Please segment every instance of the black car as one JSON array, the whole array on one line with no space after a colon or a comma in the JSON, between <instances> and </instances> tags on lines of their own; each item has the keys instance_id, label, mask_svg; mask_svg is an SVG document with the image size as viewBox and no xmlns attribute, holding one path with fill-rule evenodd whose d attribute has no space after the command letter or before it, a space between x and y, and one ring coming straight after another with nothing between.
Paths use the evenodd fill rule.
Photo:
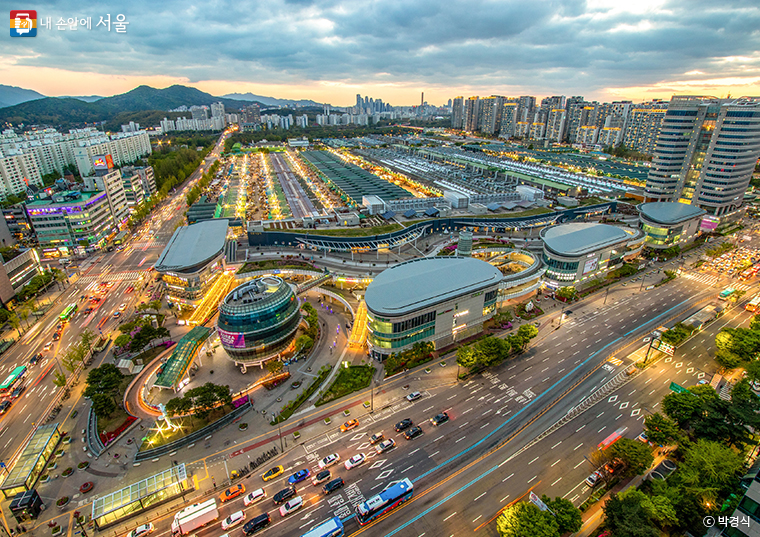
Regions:
<instances>
[{"instance_id":1,"label":"black car","mask_svg":"<svg viewBox=\"0 0 760 537\"><path fill-rule=\"evenodd\" d=\"M323 487L323 491L325 495L327 495L343 487L344 485L344 480L339 477L327 483Z\"/></svg>"},{"instance_id":2,"label":"black car","mask_svg":"<svg viewBox=\"0 0 760 537\"><path fill-rule=\"evenodd\" d=\"M410 440L417 437L421 435L423 431L422 430L419 426L415 426L404 433L405 439Z\"/></svg>"},{"instance_id":3,"label":"black car","mask_svg":"<svg viewBox=\"0 0 760 537\"><path fill-rule=\"evenodd\" d=\"M296 495L296 487L292 486L281 490L273 496L273 500L276 505L283 503Z\"/></svg>"},{"instance_id":4,"label":"black car","mask_svg":"<svg viewBox=\"0 0 760 537\"><path fill-rule=\"evenodd\" d=\"M54 341L58 341L60 338L61 337L60 332L55 332L52 337L53 342Z\"/></svg>"},{"instance_id":5,"label":"black car","mask_svg":"<svg viewBox=\"0 0 760 537\"><path fill-rule=\"evenodd\" d=\"M18 398L24 391L26 387L27 386L23 385L19 387L15 389L14 389L11 395L12 398Z\"/></svg>"},{"instance_id":6,"label":"black car","mask_svg":"<svg viewBox=\"0 0 760 537\"><path fill-rule=\"evenodd\" d=\"M42 353L38 353L38 354L32 357L29 361L29 365L36 365L43 357Z\"/></svg>"},{"instance_id":7,"label":"black car","mask_svg":"<svg viewBox=\"0 0 760 537\"><path fill-rule=\"evenodd\" d=\"M449 419L449 415L445 412L443 412L431 418L431 423L436 426L444 423L448 421Z\"/></svg>"},{"instance_id":8,"label":"black car","mask_svg":"<svg viewBox=\"0 0 760 537\"><path fill-rule=\"evenodd\" d=\"M3 413L7 412L11 405L11 401L5 401L1 403L0 404L0 414L5 414Z\"/></svg>"},{"instance_id":9,"label":"black car","mask_svg":"<svg viewBox=\"0 0 760 537\"><path fill-rule=\"evenodd\" d=\"M408 418L403 420L395 425L395 430L398 432L405 431L403 430L407 429L413 425L413 423L411 419Z\"/></svg>"},{"instance_id":10,"label":"black car","mask_svg":"<svg viewBox=\"0 0 760 537\"><path fill-rule=\"evenodd\" d=\"M266 527L271 523L271 519L269 513L265 513L258 516L246 523L243 527L243 531L244 535L250 535Z\"/></svg>"}]
</instances>

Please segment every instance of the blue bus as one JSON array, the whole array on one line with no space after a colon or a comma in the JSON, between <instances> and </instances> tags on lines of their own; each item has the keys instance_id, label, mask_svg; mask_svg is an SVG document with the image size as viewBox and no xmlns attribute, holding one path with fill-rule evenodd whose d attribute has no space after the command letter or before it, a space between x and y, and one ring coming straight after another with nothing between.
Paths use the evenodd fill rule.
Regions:
<instances>
[{"instance_id":1,"label":"blue bus","mask_svg":"<svg viewBox=\"0 0 760 537\"><path fill-rule=\"evenodd\" d=\"M387 486L378 494L356 507L357 520L362 526L367 524L411 498L413 494L413 483L407 478L393 482Z\"/></svg>"},{"instance_id":2,"label":"blue bus","mask_svg":"<svg viewBox=\"0 0 760 537\"><path fill-rule=\"evenodd\" d=\"M340 537L344 535L344 527L340 518L339 517L335 517L314 528L301 537Z\"/></svg>"}]
</instances>

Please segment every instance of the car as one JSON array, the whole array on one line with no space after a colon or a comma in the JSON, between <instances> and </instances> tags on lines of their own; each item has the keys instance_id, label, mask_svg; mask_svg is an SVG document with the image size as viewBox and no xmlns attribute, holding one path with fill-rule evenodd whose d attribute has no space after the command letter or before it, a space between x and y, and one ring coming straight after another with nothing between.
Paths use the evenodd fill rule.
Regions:
<instances>
[{"instance_id":1,"label":"car","mask_svg":"<svg viewBox=\"0 0 760 537\"><path fill-rule=\"evenodd\" d=\"M25 385L22 385L13 390L12 394L11 395L12 398L18 398L24 391L26 387Z\"/></svg>"},{"instance_id":2,"label":"car","mask_svg":"<svg viewBox=\"0 0 760 537\"><path fill-rule=\"evenodd\" d=\"M54 344L52 341L45 344L44 349L45 351L49 351L53 345Z\"/></svg>"},{"instance_id":3,"label":"car","mask_svg":"<svg viewBox=\"0 0 760 537\"><path fill-rule=\"evenodd\" d=\"M406 418L395 425L395 430L396 432L400 432L405 430L412 426L413 424L412 420L410 418Z\"/></svg>"},{"instance_id":4,"label":"car","mask_svg":"<svg viewBox=\"0 0 760 537\"><path fill-rule=\"evenodd\" d=\"M241 510L233 513L221 522L221 529L225 531L241 523L245 520L245 513Z\"/></svg>"},{"instance_id":5,"label":"car","mask_svg":"<svg viewBox=\"0 0 760 537\"><path fill-rule=\"evenodd\" d=\"M296 495L296 489L294 486L290 486L287 488L283 489L276 493L273 497L273 502L277 505L281 504Z\"/></svg>"},{"instance_id":6,"label":"car","mask_svg":"<svg viewBox=\"0 0 760 537\"><path fill-rule=\"evenodd\" d=\"M308 478L311 474L310 469L302 469L292 475L288 478L288 482L292 485L294 485Z\"/></svg>"},{"instance_id":7,"label":"car","mask_svg":"<svg viewBox=\"0 0 760 537\"><path fill-rule=\"evenodd\" d=\"M129 532L126 537L143 537L153 532L155 528L152 523L142 525Z\"/></svg>"},{"instance_id":8,"label":"car","mask_svg":"<svg viewBox=\"0 0 760 537\"><path fill-rule=\"evenodd\" d=\"M340 430L341 432L345 432L354 428L358 426L359 424L359 420L357 419L353 419L346 422L342 425L340 426Z\"/></svg>"},{"instance_id":9,"label":"car","mask_svg":"<svg viewBox=\"0 0 760 537\"><path fill-rule=\"evenodd\" d=\"M121 316L121 312L117 311L115 313L114 311L113 318L119 318Z\"/></svg>"},{"instance_id":10,"label":"car","mask_svg":"<svg viewBox=\"0 0 760 537\"><path fill-rule=\"evenodd\" d=\"M265 513L258 516L253 519L245 524L243 528L243 532L245 536L251 535L264 528L271 523L271 519L269 513Z\"/></svg>"},{"instance_id":11,"label":"car","mask_svg":"<svg viewBox=\"0 0 760 537\"><path fill-rule=\"evenodd\" d=\"M12 402L7 400L0 403L0 414L2 414L6 413L12 404Z\"/></svg>"},{"instance_id":12,"label":"car","mask_svg":"<svg viewBox=\"0 0 760 537\"><path fill-rule=\"evenodd\" d=\"M373 445L378 443L384 440L384 434L381 432L372 435L370 439L370 444Z\"/></svg>"},{"instance_id":13,"label":"car","mask_svg":"<svg viewBox=\"0 0 760 537\"><path fill-rule=\"evenodd\" d=\"M406 399L411 402L412 402L421 398L422 394L419 392L415 391L406 396Z\"/></svg>"},{"instance_id":14,"label":"car","mask_svg":"<svg viewBox=\"0 0 760 537\"><path fill-rule=\"evenodd\" d=\"M324 469L329 467L335 464L340 461L340 454L334 453L327 456L320 461L319 461L318 465L320 469Z\"/></svg>"},{"instance_id":15,"label":"car","mask_svg":"<svg viewBox=\"0 0 760 537\"><path fill-rule=\"evenodd\" d=\"M330 479L332 473L328 470L324 470L319 472L314 476L312 478L312 485L315 486L320 484Z\"/></svg>"},{"instance_id":16,"label":"car","mask_svg":"<svg viewBox=\"0 0 760 537\"><path fill-rule=\"evenodd\" d=\"M221 493L220 497L220 501L223 503L230 500L235 498L245 492L245 488L243 484L239 484L225 490L225 491Z\"/></svg>"},{"instance_id":17,"label":"car","mask_svg":"<svg viewBox=\"0 0 760 537\"><path fill-rule=\"evenodd\" d=\"M358 453L352 457L348 460L344 462L344 465L347 470L354 468L362 464L366 461L366 456L362 453Z\"/></svg>"},{"instance_id":18,"label":"car","mask_svg":"<svg viewBox=\"0 0 760 537\"><path fill-rule=\"evenodd\" d=\"M60 340L61 336L60 332L55 332L52 337L53 341L57 341Z\"/></svg>"},{"instance_id":19,"label":"car","mask_svg":"<svg viewBox=\"0 0 760 537\"><path fill-rule=\"evenodd\" d=\"M301 496L297 496L290 500L280 507L279 510L281 516L284 517L300 509L303 505L303 499Z\"/></svg>"},{"instance_id":20,"label":"car","mask_svg":"<svg viewBox=\"0 0 760 537\"><path fill-rule=\"evenodd\" d=\"M431 418L430 423L436 426L443 424L449 420L449 418L448 414L444 411Z\"/></svg>"},{"instance_id":21,"label":"car","mask_svg":"<svg viewBox=\"0 0 760 537\"><path fill-rule=\"evenodd\" d=\"M410 440L415 438L423 433L422 429L419 426L415 426L405 432L404 435L407 440Z\"/></svg>"},{"instance_id":22,"label":"car","mask_svg":"<svg viewBox=\"0 0 760 537\"><path fill-rule=\"evenodd\" d=\"M44 358L42 353L38 353L38 354L32 357L29 361L29 365L35 365Z\"/></svg>"},{"instance_id":23,"label":"car","mask_svg":"<svg viewBox=\"0 0 760 537\"><path fill-rule=\"evenodd\" d=\"M251 492L244 497L244 504L246 507L254 504L258 502L267 496L266 491L262 488L260 488Z\"/></svg>"},{"instance_id":24,"label":"car","mask_svg":"<svg viewBox=\"0 0 760 537\"><path fill-rule=\"evenodd\" d=\"M592 488L596 486L599 482L602 476L601 472L597 471L596 471L590 475L586 478L585 482L588 486Z\"/></svg>"},{"instance_id":25,"label":"car","mask_svg":"<svg viewBox=\"0 0 760 537\"><path fill-rule=\"evenodd\" d=\"M119 311L122 311L126 309L126 303L122 303L119 307Z\"/></svg>"},{"instance_id":26,"label":"car","mask_svg":"<svg viewBox=\"0 0 760 537\"><path fill-rule=\"evenodd\" d=\"M393 439L389 439L382 442L378 445L375 448L377 454L381 454L395 447L397 445Z\"/></svg>"},{"instance_id":27,"label":"car","mask_svg":"<svg viewBox=\"0 0 760 537\"><path fill-rule=\"evenodd\" d=\"M343 487L344 485L344 480L339 477L334 479L323 486L323 494L327 495Z\"/></svg>"}]
</instances>

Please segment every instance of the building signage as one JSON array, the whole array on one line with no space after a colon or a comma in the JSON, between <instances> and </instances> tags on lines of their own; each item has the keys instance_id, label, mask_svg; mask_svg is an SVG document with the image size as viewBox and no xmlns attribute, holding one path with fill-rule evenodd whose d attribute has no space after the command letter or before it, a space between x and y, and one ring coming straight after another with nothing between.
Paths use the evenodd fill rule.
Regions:
<instances>
[{"instance_id":1,"label":"building signage","mask_svg":"<svg viewBox=\"0 0 760 537\"><path fill-rule=\"evenodd\" d=\"M583 275L585 275L589 273L597 270L598 266L598 258L594 257L595 258L586 260L583 271Z\"/></svg>"},{"instance_id":2,"label":"building signage","mask_svg":"<svg viewBox=\"0 0 760 537\"><path fill-rule=\"evenodd\" d=\"M720 223L720 218L713 216L709 215L704 217L703 217L701 222L700 229L703 231L715 231Z\"/></svg>"},{"instance_id":3,"label":"building signage","mask_svg":"<svg viewBox=\"0 0 760 537\"><path fill-rule=\"evenodd\" d=\"M223 346L233 348L245 348L244 334L225 331L220 329L217 329Z\"/></svg>"}]
</instances>

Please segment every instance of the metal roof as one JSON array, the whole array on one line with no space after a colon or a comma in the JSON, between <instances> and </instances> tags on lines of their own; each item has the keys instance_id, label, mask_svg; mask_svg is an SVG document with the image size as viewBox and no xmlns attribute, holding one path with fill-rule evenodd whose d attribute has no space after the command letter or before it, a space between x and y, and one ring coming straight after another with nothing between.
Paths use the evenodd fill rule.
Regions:
<instances>
[{"instance_id":1,"label":"metal roof","mask_svg":"<svg viewBox=\"0 0 760 537\"><path fill-rule=\"evenodd\" d=\"M176 387L178 383L187 371L192 361L201 345L207 338L212 329L204 326L195 326L193 329L182 337L176 346L170 357L164 365L160 374L158 375L154 385L158 387L167 389Z\"/></svg>"},{"instance_id":2,"label":"metal roof","mask_svg":"<svg viewBox=\"0 0 760 537\"><path fill-rule=\"evenodd\" d=\"M18 459L11 469L0 489L7 490L27 485L27 481L32 472L37 464L45 449L56 434L61 434L58 430L58 423L42 425L38 427L24 447L22 452Z\"/></svg>"},{"instance_id":3,"label":"metal roof","mask_svg":"<svg viewBox=\"0 0 760 537\"><path fill-rule=\"evenodd\" d=\"M92 518L95 519L143 499L172 485L187 480L186 463L182 463L121 489L98 498L93 501Z\"/></svg>"},{"instance_id":4,"label":"metal roof","mask_svg":"<svg viewBox=\"0 0 760 537\"><path fill-rule=\"evenodd\" d=\"M652 202L639 205L639 210L642 216L648 220L666 225L670 225L680 223L700 216L706 213L704 210L696 206L677 202Z\"/></svg>"},{"instance_id":5,"label":"metal roof","mask_svg":"<svg viewBox=\"0 0 760 537\"><path fill-rule=\"evenodd\" d=\"M380 273L368 287L365 296L366 305L369 310L378 315L399 316L492 286L496 287L502 279L502 273L496 268L488 263L475 258L463 257L435 257L422 258L402 263Z\"/></svg>"},{"instance_id":6,"label":"metal roof","mask_svg":"<svg viewBox=\"0 0 760 537\"><path fill-rule=\"evenodd\" d=\"M155 269L160 272L185 270L202 264L211 260L222 252L225 244L228 224L227 219L216 219L196 223L189 226L177 228L155 265Z\"/></svg>"},{"instance_id":7,"label":"metal roof","mask_svg":"<svg viewBox=\"0 0 760 537\"><path fill-rule=\"evenodd\" d=\"M634 238L620 227L605 224L591 223L568 223L550 227L541 231L541 236L546 247L559 255L576 256L594 252L605 247L613 245L629 239Z\"/></svg>"}]
</instances>

